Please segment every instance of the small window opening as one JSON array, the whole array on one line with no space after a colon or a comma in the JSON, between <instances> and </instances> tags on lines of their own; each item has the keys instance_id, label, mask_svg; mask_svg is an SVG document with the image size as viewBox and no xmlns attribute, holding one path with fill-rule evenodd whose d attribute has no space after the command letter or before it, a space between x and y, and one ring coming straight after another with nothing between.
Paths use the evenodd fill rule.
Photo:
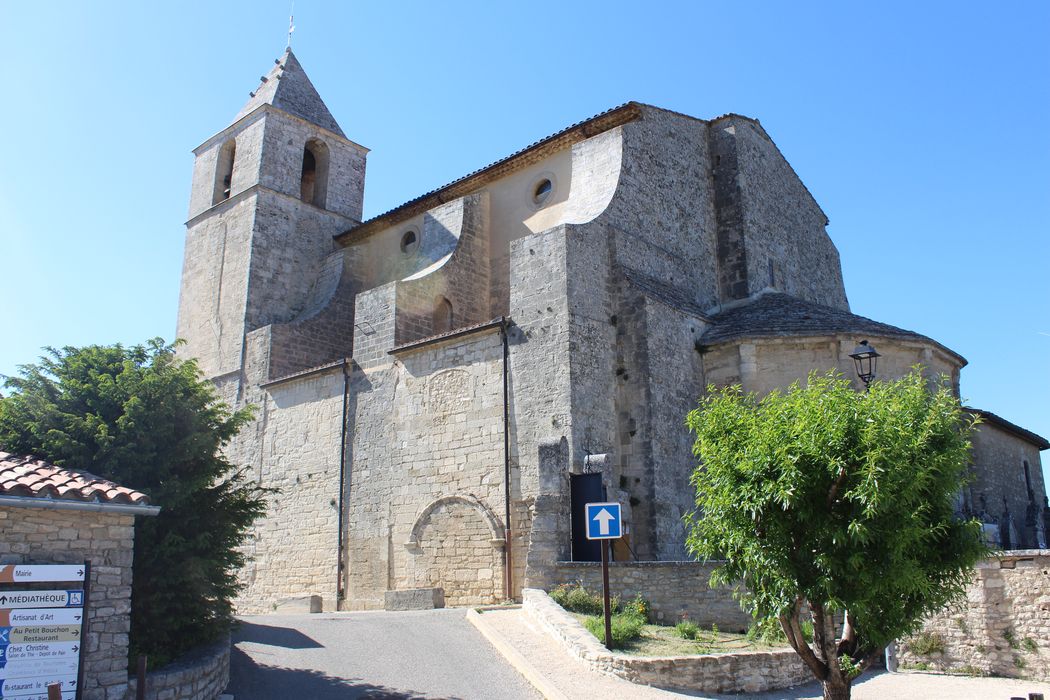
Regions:
<instances>
[{"instance_id":1,"label":"small window opening","mask_svg":"<svg viewBox=\"0 0 1050 700\"><path fill-rule=\"evenodd\" d=\"M327 183L329 168L329 156L328 147L322 142L316 139L311 139L304 146L301 170L300 191L300 197L303 201L324 209L326 203Z\"/></svg>"},{"instance_id":2,"label":"small window opening","mask_svg":"<svg viewBox=\"0 0 1050 700\"><path fill-rule=\"evenodd\" d=\"M439 297L434 307L432 328L435 335L445 333L452 330L453 322L453 308L451 303L447 298Z\"/></svg>"},{"instance_id":3,"label":"small window opening","mask_svg":"<svg viewBox=\"0 0 1050 700\"><path fill-rule=\"evenodd\" d=\"M416 231L410 229L403 234L400 244L400 249L403 254L410 255L415 253L418 247L418 236Z\"/></svg>"},{"instance_id":4,"label":"small window opening","mask_svg":"<svg viewBox=\"0 0 1050 700\"><path fill-rule=\"evenodd\" d=\"M301 200L313 203L316 181L316 159L313 153L307 147L304 151L301 175Z\"/></svg>"},{"instance_id":5,"label":"small window opening","mask_svg":"<svg viewBox=\"0 0 1050 700\"><path fill-rule=\"evenodd\" d=\"M552 193L553 185L550 179L544 177L535 187L533 193L533 201L538 205L543 205Z\"/></svg>"},{"instance_id":6,"label":"small window opening","mask_svg":"<svg viewBox=\"0 0 1050 700\"><path fill-rule=\"evenodd\" d=\"M1027 494L1029 501L1034 502L1035 498L1031 482L1030 466L1027 460L1023 460L1024 475Z\"/></svg>"},{"instance_id":7,"label":"small window opening","mask_svg":"<svg viewBox=\"0 0 1050 700\"><path fill-rule=\"evenodd\" d=\"M232 178L236 147L235 141L231 139L220 148L216 166L216 174L213 195L213 205L230 198L232 190Z\"/></svg>"}]
</instances>

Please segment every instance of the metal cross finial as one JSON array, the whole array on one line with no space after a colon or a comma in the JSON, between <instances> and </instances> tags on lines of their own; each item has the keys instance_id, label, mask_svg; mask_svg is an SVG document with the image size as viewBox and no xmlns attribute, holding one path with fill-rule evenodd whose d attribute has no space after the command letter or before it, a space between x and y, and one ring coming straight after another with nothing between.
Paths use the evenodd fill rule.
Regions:
<instances>
[{"instance_id":1,"label":"metal cross finial","mask_svg":"<svg viewBox=\"0 0 1050 700\"><path fill-rule=\"evenodd\" d=\"M291 9L289 20L288 36L287 41L287 48L291 50L292 39L292 35L295 29L294 24L294 4L293 2Z\"/></svg>"}]
</instances>

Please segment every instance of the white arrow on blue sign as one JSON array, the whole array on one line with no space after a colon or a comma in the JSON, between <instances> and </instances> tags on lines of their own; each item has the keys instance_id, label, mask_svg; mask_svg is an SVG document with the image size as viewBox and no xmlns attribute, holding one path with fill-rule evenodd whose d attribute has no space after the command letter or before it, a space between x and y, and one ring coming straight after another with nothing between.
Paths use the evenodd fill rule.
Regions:
<instances>
[{"instance_id":1,"label":"white arrow on blue sign","mask_svg":"<svg viewBox=\"0 0 1050 700\"><path fill-rule=\"evenodd\" d=\"M602 502L598 503L588 503L584 506L587 523L586 537L590 540L615 539L622 537L621 504L612 502Z\"/></svg>"}]
</instances>

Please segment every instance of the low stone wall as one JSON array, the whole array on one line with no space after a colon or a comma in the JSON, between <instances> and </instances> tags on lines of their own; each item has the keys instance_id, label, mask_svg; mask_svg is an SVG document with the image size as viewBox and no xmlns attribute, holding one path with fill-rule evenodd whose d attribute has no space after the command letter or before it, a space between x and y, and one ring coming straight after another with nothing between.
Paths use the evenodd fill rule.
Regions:
<instances>
[{"instance_id":1,"label":"low stone wall","mask_svg":"<svg viewBox=\"0 0 1050 700\"><path fill-rule=\"evenodd\" d=\"M147 700L216 700L229 683L230 645L230 638L227 634L220 642L191 652L179 660L147 675L147 689L145 695ZM133 677L128 679L128 689L127 700L133 700L136 696L137 680Z\"/></svg>"},{"instance_id":2,"label":"low stone wall","mask_svg":"<svg viewBox=\"0 0 1050 700\"><path fill-rule=\"evenodd\" d=\"M1050 681L1050 550L1022 550L1002 553L978 565L965 601L930 618L920 633L899 643L898 659L902 667L984 674Z\"/></svg>"},{"instance_id":3,"label":"low stone wall","mask_svg":"<svg viewBox=\"0 0 1050 700\"><path fill-rule=\"evenodd\" d=\"M672 562L610 562L610 593L625 600L640 594L651 602L654 620L671 625L686 617L704 628L716 623L721 630L739 632L747 629L751 622L751 616L742 611L730 588L710 588L708 581L717 562L676 561ZM589 590L601 591L602 583L601 564L596 562L557 562L553 578L558 583L573 583L579 581Z\"/></svg>"},{"instance_id":4,"label":"low stone wall","mask_svg":"<svg viewBox=\"0 0 1050 700\"><path fill-rule=\"evenodd\" d=\"M759 692L785 688L812 680L812 674L793 650L667 657L635 657L608 651L580 624L539 589L523 589L523 609L544 628L567 646L570 651L596 671L620 677L635 683L673 689L709 693Z\"/></svg>"}]
</instances>

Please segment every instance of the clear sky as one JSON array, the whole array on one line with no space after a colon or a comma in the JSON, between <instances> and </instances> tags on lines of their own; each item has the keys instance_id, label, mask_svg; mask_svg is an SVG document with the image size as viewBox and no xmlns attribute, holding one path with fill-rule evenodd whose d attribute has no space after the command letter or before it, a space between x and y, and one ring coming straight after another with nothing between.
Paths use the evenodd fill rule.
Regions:
<instances>
[{"instance_id":1,"label":"clear sky","mask_svg":"<svg viewBox=\"0 0 1050 700\"><path fill-rule=\"evenodd\" d=\"M491 162L565 126L632 99L704 118L736 111L759 119L830 217L829 233L841 252L846 288L854 312L931 336L969 359L961 380L965 400L1050 437L1050 298L1046 279L1050 232L1050 3L569 2L476 2L326 3L297 0L293 49L348 137L370 148L364 214L374 215ZM2 74L0 188L0 374L13 374L18 364L35 361L42 346L141 341L174 333L193 148L229 123L285 46L290 1L37 3L0 0L7 56Z\"/></svg>"}]
</instances>

